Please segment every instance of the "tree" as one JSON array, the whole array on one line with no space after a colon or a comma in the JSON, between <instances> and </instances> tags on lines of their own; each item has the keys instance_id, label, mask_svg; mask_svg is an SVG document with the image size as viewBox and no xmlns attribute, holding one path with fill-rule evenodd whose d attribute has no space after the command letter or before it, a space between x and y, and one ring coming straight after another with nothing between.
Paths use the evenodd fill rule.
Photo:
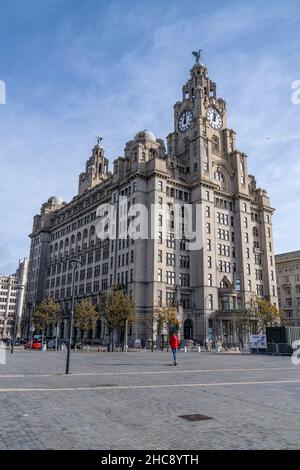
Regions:
<instances>
[{"instance_id":1,"label":"tree","mask_svg":"<svg viewBox=\"0 0 300 470\"><path fill-rule=\"evenodd\" d=\"M250 327L251 322L253 324L257 334L261 334L265 332L266 327L280 325L282 321L282 313L277 309L276 305L274 305L268 300L257 296L253 296L247 303L244 311L244 315L245 321L247 321Z\"/></svg>"},{"instance_id":2,"label":"tree","mask_svg":"<svg viewBox=\"0 0 300 470\"><path fill-rule=\"evenodd\" d=\"M160 324L162 328L166 327L167 331L167 349L169 349L169 337L171 333L172 332L178 329L179 325L179 322L177 316L177 311L176 307L168 306L166 307L157 307L154 311L154 313L153 324L155 320Z\"/></svg>"},{"instance_id":3,"label":"tree","mask_svg":"<svg viewBox=\"0 0 300 470\"><path fill-rule=\"evenodd\" d=\"M110 332L112 349L113 351L114 345L114 335L117 330L120 332L124 332L126 325L134 323L135 317L135 305L133 299L129 296L124 293L121 289L116 286L114 286L111 291L106 294L103 299L103 306L102 304L103 315Z\"/></svg>"},{"instance_id":4,"label":"tree","mask_svg":"<svg viewBox=\"0 0 300 470\"><path fill-rule=\"evenodd\" d=\"M84 299L76 306L74 314L75 318L75 325L83 332L82 337L82 347L84 344L84 332L94 328L97 318L97 313L96 306L88 299Z\"/></svg>"},{"instance_id":5,"label":"tree","mask_svg":"<svg viewBox=\"0 0 300 470\"><path fill-rule=\"evenodd\" d=\"M42 302L38 304L36 309L33 313L33 322L35 326L36 330L40 330L42 333L42 344L44 338L45 330L51 325L57 325L59 317L60 309L60 305L54 301L51 297L46 297Z\"/></svg>"}]
</instances>

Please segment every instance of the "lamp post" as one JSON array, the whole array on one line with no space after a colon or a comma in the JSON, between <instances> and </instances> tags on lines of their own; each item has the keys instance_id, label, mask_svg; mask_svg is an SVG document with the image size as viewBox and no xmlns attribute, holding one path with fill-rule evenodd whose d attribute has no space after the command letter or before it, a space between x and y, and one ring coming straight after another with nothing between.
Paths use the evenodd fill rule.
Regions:
<instances>
[{"instance_id":1,"label":"lamp post","mask_svg":"<svg viewBox=\"0 0 300 470\"><path fill-rule=\"evenodd\" d=\"M71 258L69 262L73 268L72 290L71 305L71 309L69 321L68 338L67 358L66 363L66 374L69 374L70 352L71 352L72 332L73 326L74 311L75 289L75 273L77 269L81 264L81 260L79 256L75 256Z\"/></svg>"},{"instance_id":2,"label":"lamp post","mask_svg":"<svg viewBox=\"0 0 300 470\"><path fill-rule=\"evenodd\" d=\"M18 284L20 285L16 285L15 287L18 293L17 295L17 299L15 311L14 320L14 325L12 342L11 347L11 354L13 354L14 350L14 345L16 337L18 325L19 317L18 312L19 308L20 296L20 291L23 289L24 285L22 284Z\"/></svg>"}]
</instances>

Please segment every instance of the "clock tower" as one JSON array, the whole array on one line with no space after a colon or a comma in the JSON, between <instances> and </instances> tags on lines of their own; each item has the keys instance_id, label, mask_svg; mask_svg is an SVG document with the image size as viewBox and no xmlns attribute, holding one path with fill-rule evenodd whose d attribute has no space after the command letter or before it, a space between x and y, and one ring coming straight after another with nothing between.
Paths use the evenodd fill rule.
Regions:
<instances>
[{"instance_id":1,"label":"clock tower","mask_svg":"<svg viewBox=\"0 0 300 470\"><path fill-rule=\"evenodd\" d=\"M210 169L211 168L209 155L212 153L217 157L227 159L229 154L234 151L235 141L235 132L227 129L226 102L221 98L217 98L216 84L208 77L207 70L201 59L200 53L195 53L196 57L196 62L190 71L190 77L186 84L182 87L182 101L175 102L174 109L174 132L170 133L167 138L168 144L168 153L173 157L180 159L185 168L186 173L189 173L191 181L201 178L211 178Z\"/></svg>"}]
</instances>

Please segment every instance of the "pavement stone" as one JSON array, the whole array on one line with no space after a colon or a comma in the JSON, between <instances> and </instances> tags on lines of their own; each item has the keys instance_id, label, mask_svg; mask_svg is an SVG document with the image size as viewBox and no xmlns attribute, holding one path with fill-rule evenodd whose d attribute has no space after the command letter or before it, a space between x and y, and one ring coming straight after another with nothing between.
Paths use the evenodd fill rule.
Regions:
<instances>
[{"instance_id":1,"label":"pavement stone","mask_svg":"<svg viewBox=\"0 0 300 470\"><path fill-rule=\"evenodd\" d=\"M178 366L172 366L171 354L163 351L119 352L77 352L71 354L71 372L69 376L64 375L66 352L15 351L13 356L7 354L7 364L0 366L0 449L136 449L156 450L247 449L298 449L300 445L300 408L299 403L300 381L300 368L292 364L290 357L265 356L234 354L178 353ZM178 416L199 413L210 416L212 420L191 422L184 420Z\"/></svg>"}]
</instances>

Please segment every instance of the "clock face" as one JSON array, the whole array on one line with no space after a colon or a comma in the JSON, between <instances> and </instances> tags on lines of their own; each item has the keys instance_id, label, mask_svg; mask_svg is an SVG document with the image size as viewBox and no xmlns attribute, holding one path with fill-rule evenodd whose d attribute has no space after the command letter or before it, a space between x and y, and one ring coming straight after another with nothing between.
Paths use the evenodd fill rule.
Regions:
<instances>
[{"instance_id":1,"label":"clock face","mask_svg":"<svg viewBox=\"0 0 300 470\"><path fill-rule=\"evenodd\" d=\"M190 128L192 123L193 116L192 111L188 110L186 111L184 111L181 115L178 122L178 128L180 132L184 132Z\"/></svg>"},{"instance_id":2,"label":"clock face","mask_svg":"<svg viewBox=\"0 0 300 470\"><path fill-rule=\"evenodd\" d=\"M211 107L209 107L206 114L207 119L210 125L213 129L221 129L223 124L222 122L222 118L220 114L215 108Z\"/></svg>"}]
</instances>

